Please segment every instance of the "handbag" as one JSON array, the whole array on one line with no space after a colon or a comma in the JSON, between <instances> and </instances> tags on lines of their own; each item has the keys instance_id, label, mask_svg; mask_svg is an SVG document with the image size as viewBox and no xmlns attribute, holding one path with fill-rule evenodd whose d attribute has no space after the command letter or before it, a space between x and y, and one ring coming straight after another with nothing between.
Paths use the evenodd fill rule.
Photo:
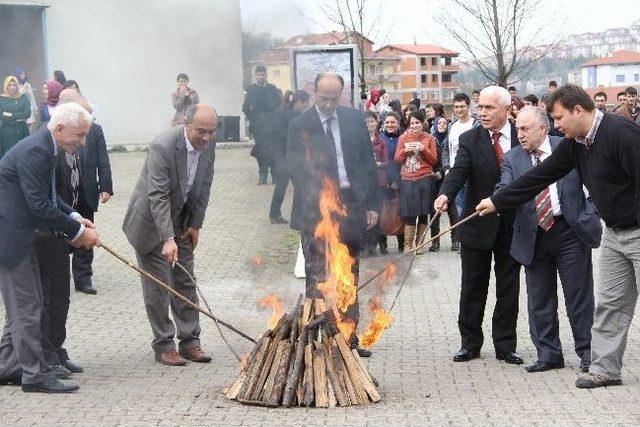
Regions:
<instances>
[{"instance_id":1,"label":"handbag","mask_svg":"<svg viewBox=\"0 0 640 427\"><path fill-rule=\"evenodd\" d=\"M399 214L399 201L398 192L394 191L392 197L386 197L383 199L380 217L380 233L383 235L400 235L404 233L404 222L402 218Z\"/></svg>"}]
</instances>

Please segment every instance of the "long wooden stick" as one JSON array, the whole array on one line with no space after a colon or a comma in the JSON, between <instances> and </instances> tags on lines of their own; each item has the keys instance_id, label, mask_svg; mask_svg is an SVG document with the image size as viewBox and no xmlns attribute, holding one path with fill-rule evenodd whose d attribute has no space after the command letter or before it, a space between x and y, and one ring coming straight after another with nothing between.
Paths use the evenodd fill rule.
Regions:
<instances>
[{"instance_id":1,"label":"long wooden stick","mask_svg":"<svg viewBox=\"0 0 640 427\"><path fill-rule=\"evenodd\" d=\"M158 279L146 271L135 265L108 246L107 246L100 242L99 248L100 247L112 255L119 260L150 280L155 284L161 287L177 298L189 305L201 313L224 326L235 333L256 344L256 340L232 325L216 317L188 299L168 285Z\"/></svg>"},{"instance_id":2,"label":"long wooden stick","mask_svg":"<svg viewBox=\"0 0 640 427\"><path fill-rule=\"evenodd\" d=\"M478 216L480 212L474 212L474 213L461 220L455 224L451 226L437 235L425 241L411 250L407 251L400 255L390 262L394 264L401 260L403 258L411 254L434 241L436 239L442 237L442 236L451 232L456 228L465 223ZM357 288L358 292L361 290L380 276L388 269L385 267L379 271L373 276L366 281Z\"/></svg>"}]
</instances>

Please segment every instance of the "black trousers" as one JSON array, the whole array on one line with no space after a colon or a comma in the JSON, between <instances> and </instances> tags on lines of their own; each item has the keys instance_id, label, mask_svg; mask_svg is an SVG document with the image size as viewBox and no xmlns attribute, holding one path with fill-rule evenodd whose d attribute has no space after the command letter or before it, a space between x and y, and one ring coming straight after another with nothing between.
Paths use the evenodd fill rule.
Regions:
<instances>
[{"instance_id":1,"label":"black trousers","mask_svg":"<svg viewBox=\"0 0 640 427\"><path fill-rule=\"evenodd\" d=\"M275 185L270 208L270 217L275 218L282 216L281 209L288 185L289 179L289 175L286 160L286 153L278 153L273 156L271 163L272 176L274 177Z\"/></svg>"},{"instance_id":2,"label":"black trousers","mask_svg":"<svg viewBox=\"0 0 640 427\"><path fill-rule=\"evenodd\" d=\"M502 222L492 248L485 250L475 249L465 245L461 245L462 280L459 317L458 323L462 341L462 347L471 350L479 350L483 344L482 324L488 291L492 259L492 255L495 263L494 269L496 280L496 303L492 319L492 336L496 353L508 353L516 350L517 343L516 334L516 328L518 313L519 279L520 265L509 255L510 247L506 227Z\"/></svg>"},{"instance_id":3,"label":"black trousers","mask_svg":"<svg viewBox=\"0 0 640 427\"><path fill-rule=\"evenodd\" d=\"M72 248L72 271L75 287L77 289L82 288L91 284L93 275L92 264L94 257L93 249L76 248ZM94 211L84 203L83 204L82 197L77 209L78 213L90 221L94 222Z\"/></svg>"},{"instance_id":4,"label":"black trousers","mask_svg":"<svg viewBox=\"0 0 640 427\"><path fill-rule=\"evenodd\" d=\"M272 158L272 136L267 132L258 131L254 133L255 141L255 145L252 151L252 155L256 158L259 169L259 177L262 179L266 179L271 169L273 177Z\"/></svg>"},{"instance_id":5,"label":"black trousers","mask_svg":"<svg viewBox=\"0 0 640 427\"><path fill-rule=\"evenodd\" d=\"M593 276L591 250L576 235L563 218L556 218L553 227L547 232L538 228L533 262L525 268L528 303L529 325L531 338L537 350L539 360L551 363L560 363L564 361L559 333L557 283L557 275L559 274L565 299L566 309L573 335L576 354L582 359L590 360L591 340L591 328L594 316Z\"/></svg>"},{"instance_id":6,"label":"black trousers","mask_svg":"<svg viewBox=\"0 0 640 427\"><path fill-rule=\"evenodd\" d=\"M42 331L42 342L46 362L50 365L60 364L60 360L67 357L66 351L63 347L66 337L66 324L70 302L70 270L69 257L70 247L63 240L50 236L38 236L35 240L34 247L38 263L43 297L43 305L41 325Z\"/></svg>"}]
</instances>

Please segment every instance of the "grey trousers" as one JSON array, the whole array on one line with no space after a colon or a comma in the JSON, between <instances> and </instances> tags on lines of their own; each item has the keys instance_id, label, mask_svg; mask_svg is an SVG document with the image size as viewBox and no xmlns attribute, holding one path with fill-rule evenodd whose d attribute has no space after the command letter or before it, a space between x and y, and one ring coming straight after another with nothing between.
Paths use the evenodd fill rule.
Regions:
<instances>
[{"instance_id":1,"label":"grey trousers","mask_svg":"<svg viewBox=\"0 0 640 427\"><path fill-rule=\"evenodd\" d=\"M633 316L638 295L638 287L640 275L640 228L624 230L616 230L606 226L603 235L600 257L600 282L596 288L594 325L592 329L592 361L590 372L599 374L611 379L619 379L621 375L622 359L626 346L628 332Z\"/></svg>"},{"instance_id":2,"label":"grey trousers","mask_svg":"<svg viewBox=\"0 0 640 427\"><path fill-rule=\"evenodd\" d=\"M0 343L0 378L14 378L21 375L23 384L39 384L53 379L53 373L49 370L45 361L42 344L41 318L43 303L37 260L33 251L17 266L13 268L0 267L0 290L4 303L6 313L4 330Z\"/></svg>"},{"instance_id":3,"label":"grey trousers","mask_svg":"<svg viewBox=\"0 0 640 427\"><path fill-rule=\"evenodd\" d=\"M173 337L177 335L180 350L200 345L199 337L201 330L199 323L199 312L171 295L145 277L141 275L144 302L149 321L154 335L152 346L154 352L161 353L176 349ZM198 304L197 290L186 274L178 267L172 269L162 256L162 244L159 244L152 252L145 254L136 253L139 267L171 286L178 292L196 304ZM193 247L189 239L183 240L176 237L176 243L178 247L178 260L194 278L193 269L194 264ZM173 322L169 316L169 308L171 308Z\"/></svg>"}]
</instances>

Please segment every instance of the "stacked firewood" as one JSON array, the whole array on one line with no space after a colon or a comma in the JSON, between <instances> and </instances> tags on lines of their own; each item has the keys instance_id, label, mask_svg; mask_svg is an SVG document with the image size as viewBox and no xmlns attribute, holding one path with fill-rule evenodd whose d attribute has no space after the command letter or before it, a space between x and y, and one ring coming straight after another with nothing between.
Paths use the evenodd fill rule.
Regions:
<instances>
[{"instance_id":1,"label":"stacked firewood","mask_svg":"<svg viewBox=\"0 0 640 427\"><path fill-rule=\"evenodd\" d=\"M325 310L324 299L303 299L301 295L294 309L280 318L276 326L264 333L242 364L241 371L235 382L225 392L226 397L247 404L268 407L314 406L321 407L349 406L378 402L381 398L376 388L377 384L362 363L356 351L350 349L345 339L336 326L335 310Z\"/></svg>"}]
</instances>

